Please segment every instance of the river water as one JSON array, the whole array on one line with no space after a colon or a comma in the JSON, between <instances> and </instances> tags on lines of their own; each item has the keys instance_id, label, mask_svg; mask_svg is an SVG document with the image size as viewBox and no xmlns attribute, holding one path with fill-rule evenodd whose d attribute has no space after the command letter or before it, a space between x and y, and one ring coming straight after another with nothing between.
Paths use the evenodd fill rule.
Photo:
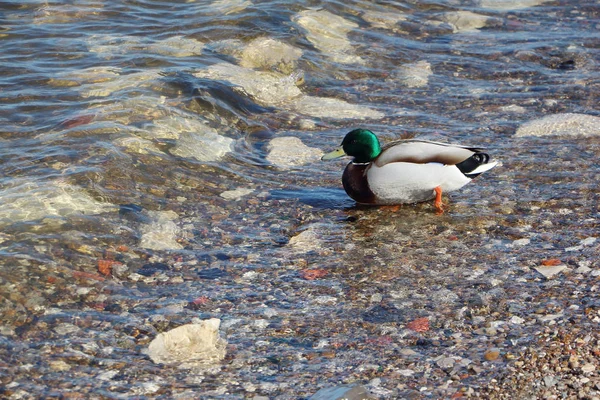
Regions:
<instances>
[{"instance_id":1,"label":"river water","mask_svg":"<svg viewBox=\"0 0 600 400\"><path fill-rule=\"evenodd\" d=\"M433 397L480 393L493 379L510 376L505 370L549 326L576 320L583 330L598 326L598 184L600 144L596 119L600 89L600 5L595 1L492 0L299 2L234 0L202 1L30 1L3 1L0 31L0 372L2 396L10 398L60 397L306 398L322 388L347 383L364 384L376 398ZM447 198L449 209L439 217L430 204L407 205L398 210L357 207L340 186L344 162L320 162L320 156L340 143L345 133L359 125L375 131L383 141L411 137L482 146L503 164ZM152 363L143 350L159 332L209 317L221 318L221 333L229 343L224 362L192 371ZM561 130L562 135L514 134L526 122L559 113L559 120L544 125L546 131ZM541 263L564 265L570 273L547 279L533 269ZM410 329L410 321L427 317L427 330ZM500 358L483 356L490 348L500 349Z\"/></svg>"}]
</instances>

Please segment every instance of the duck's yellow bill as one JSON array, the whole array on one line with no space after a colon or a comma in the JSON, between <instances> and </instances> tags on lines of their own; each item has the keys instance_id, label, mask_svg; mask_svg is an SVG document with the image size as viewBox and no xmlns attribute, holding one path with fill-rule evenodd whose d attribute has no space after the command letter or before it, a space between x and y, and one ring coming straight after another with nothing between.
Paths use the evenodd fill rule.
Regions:
<instances>
[{"instance_id":1,"label":"duck's yellow bill","mask_svg":"<svg viewBox=\"0 0 600 400\"><path fill-rule=\"evenodd\" d=\"M341 146L340 148L339 148L322 156L321 160L330 160L345 156L346 154Z\"/></svg>"}]
</instances>

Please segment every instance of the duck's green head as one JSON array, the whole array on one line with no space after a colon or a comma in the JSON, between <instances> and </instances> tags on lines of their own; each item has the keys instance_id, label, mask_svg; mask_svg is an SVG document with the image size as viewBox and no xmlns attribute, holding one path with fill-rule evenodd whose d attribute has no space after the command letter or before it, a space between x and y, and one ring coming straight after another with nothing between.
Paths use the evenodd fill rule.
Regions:
<instances>
[{"instance_id":1,"label":"duck's green head","mask_svg":"<svg viewBox=\"0 0 600 400\"><path fill-rule=\"evenodd\" d=\"M375 159L381 152L381 147L378 139L374 133L366 129L355 129L348 133L342 141L341 147L323 156L321 160L331 160L346 155L354 157L353 163L368 163Z\"/></svg>"}]
</instances>

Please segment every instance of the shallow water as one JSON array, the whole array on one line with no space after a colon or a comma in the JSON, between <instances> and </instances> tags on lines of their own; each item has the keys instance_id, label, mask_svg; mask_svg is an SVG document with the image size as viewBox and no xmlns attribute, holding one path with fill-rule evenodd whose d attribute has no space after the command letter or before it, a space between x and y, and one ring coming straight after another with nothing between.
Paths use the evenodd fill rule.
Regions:
<instances>
[{"instance_id":1,"label":"shallow water","mask_svg":"<svg viewBox=\"0 0 600 400\"><path fill-rule=\"evenodd\" d=\"M517 128L529 120L556 113L598 114L600 8L597 2L519 1L296 2L231 0L175 2L143 1L115 3L100 1L76 2L4 2L0 41L0 260L0 341L3 396L18 398L57 396L65 392L106 398L139 396L241 398L261 395L276 398L308 397L324 386L360 382L382 399L414 395L444 397L463 387L479 389L501 372L510 356L495 364L480 360L482 351L493 345L510 355L532 340L545 323L530 315L559 312L597 327L598 193L600 141L597 136L514 137ZM406 205L397 211L356 206L341 189L342 162L320 163L321 150L332 149L354 126L368 126L385 141L411 136L485 147L504 164L448 197L449 210L437 217L431 204ZM221 331L229 343L227 360L211 369L191 372L153 364L142 350L158 332L211 316L222 319ZM559 259L572 273L546 282L533 268L544 259ZM514 316L528 320L489 338L471 333ZM452 373L436 367L436 357L450 354L465 364ZM406 328L408 321L428 316L432 330L418 334ZM302 270L323 270L327 274L311 281ZM454 376L467 371L472 377L459 383ZM481 366L478 373L467 370L469 362ZM418 350L409 357L402 349Z\"/></svg>"}]
</instances>

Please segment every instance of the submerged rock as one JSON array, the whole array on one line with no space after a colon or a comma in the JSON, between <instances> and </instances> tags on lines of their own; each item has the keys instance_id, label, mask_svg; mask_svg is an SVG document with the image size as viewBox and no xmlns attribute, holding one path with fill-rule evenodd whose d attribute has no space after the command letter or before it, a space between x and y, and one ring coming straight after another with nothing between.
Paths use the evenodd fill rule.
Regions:
<instances>
[{"instance_id":1,"label":"submerged rock","mask_svg":"<svg viewBox=\"0 0 600 400\"><path fill-rule=\"evenodd\" d=\"M425 86L428 84L429 76L432 75L431 64L426 61L421 60L417 62L405 64L400 67L397 76L398 81L405 86L412 88Z\"/></svg>"},{"instance_id":2,"label":"submerged rock","mask_svg":"<svg viewBox=\"0 0 600 400\"><path fill-rule=\"evenodd\" d=\"M354 54L354 47L346 35L352 30L359 27L356 23L349 21L326 10L304 10L296 15L291 19L307 31L307 39L319 50L334 61L342 63L355 63L364 64L365 60Z\"/></svg>"},{"instance_id":3,"label":"submerged rock","mask_svg":"<svg viewBox=\"0 0 600 400\"><path fill-rule=\"evenodd\" d=\"M524 8L533 7L547 2L551 0L479 0L474 4L478 7L499 10L515 10Z\"/></svg>"},{"instance_id":4,"label":"submerged rock","mask_svg":"<svg viewBox=\"0 0 600 400\"><path fill-rule=\"evenodd\" d=\"M194 75L201 78L217 79L226 80L235 85L239 86L256 100L264 105L278 105L303 94L296 85L294 81L290 80L284 75L275 72L257 71L228 63L219 63L211 66L206 69L195 72Z\"/></svg>"},{"instance_id":5,"label":"submerged rock","mask_svg":"<svg viewBox=\"0 0 600 400\"><path fill-rule=\"evenodd\" d=\"M519 127L515 135L516 137L535 136L548 136L555 135L578 136L596 136L600 135L600 117L590 115L573 113L562 113L550 115L537 119L526 122Z\"/></svg>"},{"instance_id":6,"label":"submerged rock","mask_svg":"<svg viewBox=\"0 0 600 400\"><path fill-rule=\"evenodd\" d=\"M385 115L366 106L354 105L340 99L309 96L304 95L296 84L295 80L288 76L274 72L257 71L227 63L220 63L194 73L196 77L228 81L232 84L240 87L258 103L265 106L274 106L288 110L293 110L313 117L342 119L351 118L381 118Z\"/></svg>"},{"instance_id":7,"label":"submerged rock","mask_svg":"<svg viewBox=\"0 0 600 400\"><path fill-rule=\"evenodd\" d=\"M48 85L61 87L68 86L78 86L83 84L98 83L115 80L120 76L121 69L117 67L91 67L89 68L74 70L70 70L58 73L48 81Z\"/></svg>"},{"instance_id":8,"label":"submerged rock","mask_svg":"<svg viewBox=\"0 0 600 400\"><path fill-rule=\"evenodd\" d=\"M183 249L183 246L176 241L182 232L175 222L179 217L174 211L151 211L147 214L152 218L152 221L141 226L140 231L142 233L140 241L140 247L155 250L172 250Z\"/></svg>"},{"instance_id":9,"label":"submerged rock","mask_svg":"<svg viewBox=\"0 0 600 400\"><path fill-rule=\"evenodd\" d=\"M86 215L97 214L118 210L115 205L98 201L91 196L82 188L60 180L42 182L38 182L22 179L13 178L10 187L0 190L0 204L2 204L2 212L0 216L0 224L37 220L47 217L67 217L75 215Z\"/></svg>"},{"instance_id":10,"label":"submerged rock","mask_svg":"<svg viewBox=\"0 0 600 400\"><path fill-rule=\"evenodd\" d=\"M543 275L546 279L550 279L556 275L566 270L568 270L568 267L564 264L561 264L557 265L542 265L534 268L536 271Z\"/></svg>"},{"instance_id":11,"label":"submerged rock","mask_svg":"<svg viewBox=\"0 0 600 400\"><path fill-rule=\"evenodd\" d=\"M302 55L302 50L276 40L264 37L255 39L248 44L242 51L240 55L240 65L247 68L252 68L268 70L274 69L284 74L290 74L295 71L297 61Z\"/></svg>"},{"instance_id":12,"label":"submerged rock","mask_svg":"<svg viewBox=\"0 0 600 400\"><path fill-rule=\"evenodd\" d=\"M366 118L375 119L379 119L384 117L383 113L364 106L349 103L341 99L321 97L311 96L303 96L294 100L291 104L292 108L299 113L321 118L352 119L362 119Z\"/></svg>"},{"instance_id":13,"label":"submerged rock","mask_svg":"<svg viewBox=\"0 0 600 400\"><path fill-rule=\"evenodd\" d=\"M369 400L374 399L363 386L349 384L347 385L341 385L332 387L322 388L308 399L310 400Z\"/></svg>"},{"instance_id":14,"label":"submerged rock","mask_svg":"<svg viewBox=\"0 0 600 400\"><path fill-rule=\"evenodd\" d=\"M489 17L484 15L478 14L468 11L457 11L453 12L448 12L443 14L440 19L445 22L448 22L452 27L455 33L459 32L476 30L484 27L487 23Z\"/></svg>"},{"instance_id":15,"label":"submerged rock","mask_svg":"<svg viewBox=\"0 0 600 400\"><path fill-rule=\"evenodd\" d=\"M306 146L299 138L293 137L279 137L271 140L268 146L269 152L266 159L273 164L281 168L285 169L306 164L310 162L318 161L323 154L322 150Z\"/></svg>"},{"instance_id":16,"label":"submerged rock","mask_svg":"<svg viewBox=\"0 0 600 400\"><path fill-rule=\"evenodd\" d=\"M89 51L97 54L107 59L111 59L117 54L128 54L133 52L165 55L172 57L188 57L202 54L204 43L195 39L176 36L153 42L144 38L133 36L93 35L86 39Z\"/></svg>"},{"instance_id":17,"label":"submerged rock","mask_svg":"<svg viewBox=\"0 0 600 400\"><path fill-rule=\"evenodd\" d=\"M321 224L312 224L305 230L301 232L297 235L291 238L288 243L289 247L296 252L300 252L305 253L311 251L318 251L323 249L323 242L321 238L322 234L319 229Z\"/></svg>"},{"instance_id":18,"label":"submerged rock","mask_svg":"<svg viewBox=\"0 0 600 400\"><path fill-rule=\"evenodd\" d=\"M361 16L365 21L369 22L372 27L377 28L391 30L396 30L398 22L407 20L406 14L395 10L393 12L373 11L367 11Z\"/></svg>"},{"instance_id":19,"label":"submerged rock","mask_svg":"<svg viewBox=\"0 0 600 400\"><path fill-rule=\"evenodd\" d=\"M202 162L216 161L220 159L226 154L231 151L234 141L233 139L220 135L216 130L204 123L190 120L190 124L194 125L197 129L181 132L179 138L175 147L170 150L171 154L182 157L194 158Z\"/></svg>"},{"instance_id":20,"label":"submerged rock","mask_svg":"<svg viewBox=\"0 0 600 400\"><path fill-rule=\"evenodd\" d=\"M226 191L221 193L220 196L221 197L227 200L238 200L245 196L250 194L254 192L254 189L248 188L237 188L237 189Z\"/></svg>"},{"instance_id":21,"label":"submerged rock","mask_svg":"<svg viewBox=\"0 0 600 400\"><path fill-rule=\"evenodd\" d=\"M226 15L239 12L253 5L252 1L244 0L218 0L213 2L212 2L208 8L211 11L216 14L222 14Z\"/></svg>"},{"instance_id":22,"label":"submerged rock","mask_svg":"<svg viewBox=\"0 0 600 400\"><path fill-rule=\"evenodd\" d=\"M226 341L220 337L218 331L220 324L220 320L215 318L211 318L200 323L184 325L160 334L150 343L146 353L155 363L172 364L177 364L181 368L187 368L215 363L221 360L225 357L226 349Z\"/></svg>"},{"instance_id":23,"label":"submerged rock","mask_svg":"<svg viewBox=\"0 0 600 400\"><path fill-rule=\"evenodd\" d=\"M182 36L176 36L155 42L147 46L147 52L164 55L171 57L188 57L202 54L204 47L204 43L195 39L190 38L186 38Z\"/></svg>"},{"instance_id":24,"label":"submerged rock","mask_svg":"<svg viewBox=\"0 0 600 400\"><path fill-rule=\"evenodd\" d=\"M124 89L139 88L152 81L161 77L160 70L146 70L146 71L117 76L113 79L90 84L82 85L80 90L81 96L85 98L92 97L106 97L116 92Z\"/></svg>"}]
</instances>

